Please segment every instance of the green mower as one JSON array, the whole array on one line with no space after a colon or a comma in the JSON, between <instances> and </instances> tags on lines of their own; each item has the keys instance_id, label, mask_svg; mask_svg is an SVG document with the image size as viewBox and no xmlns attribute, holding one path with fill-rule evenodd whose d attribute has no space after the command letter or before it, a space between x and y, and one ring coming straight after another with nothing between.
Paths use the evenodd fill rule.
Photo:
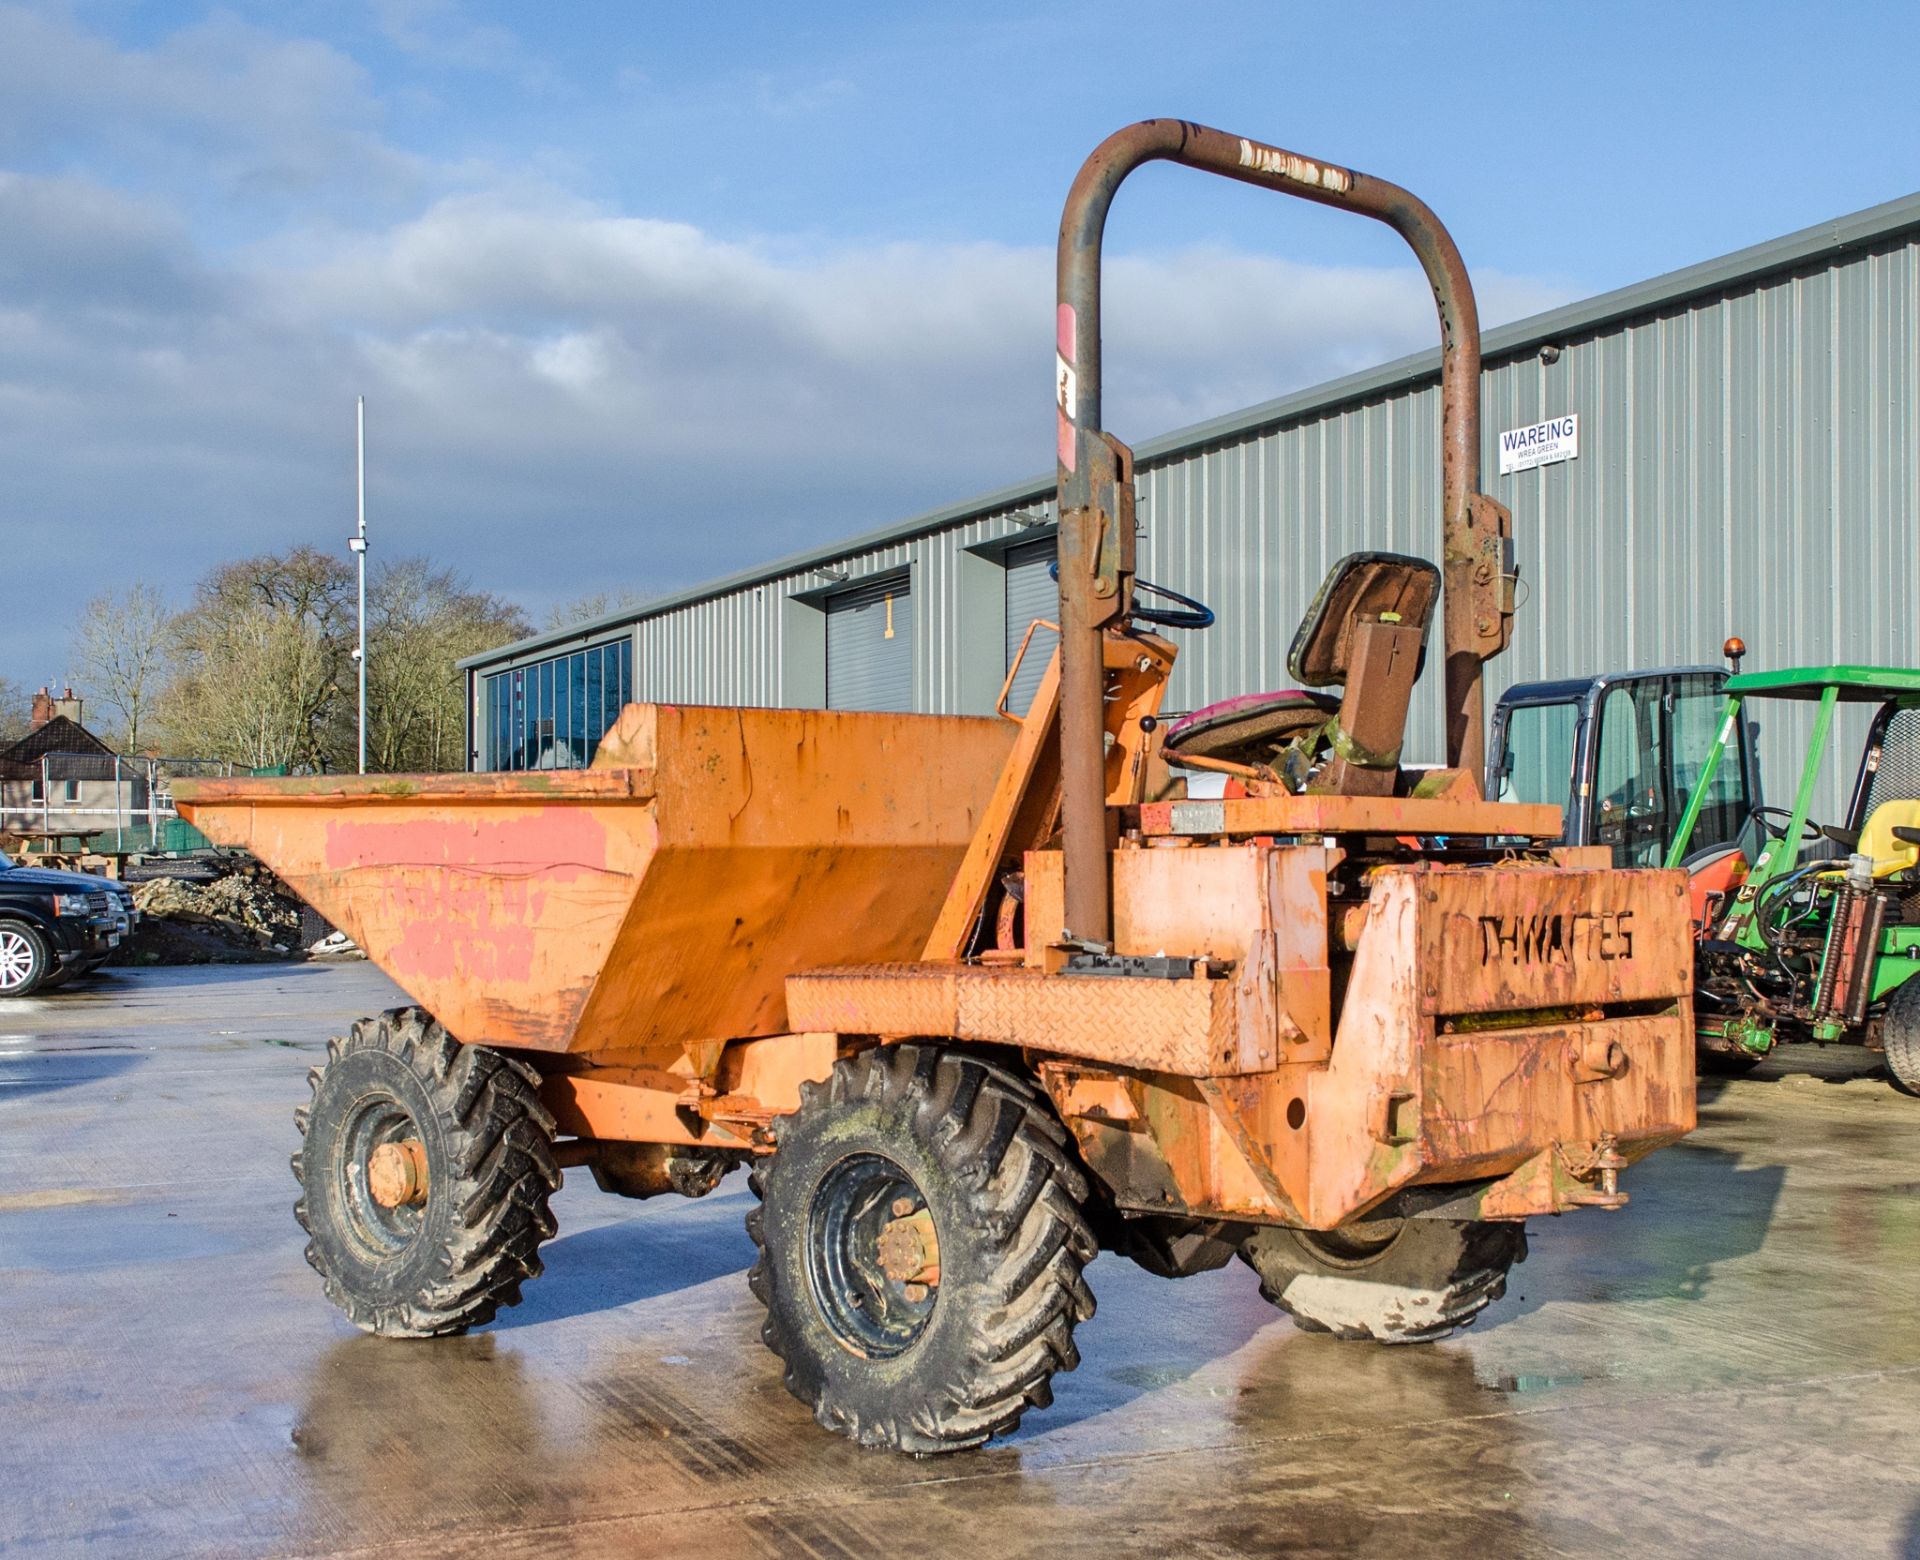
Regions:
<instances>
[{"instance_id":1,"label":"green mower","mask_svg":"<svg viewBox=\"0 0 1920 1560\"><path fill-rule=\"evenodd\" d=\"M1497 708L1487 776L1489 795L1562 803L1567 812L1566 843L1609 847L1617 864L1683 866L1690 874L1696 929L1696 1032L1703 1071L1745 1071L1785 1040L1858 1043L1882 1051L1896 1087L1920 1095L1920 820L1920 670L1836 665L1730 675L1713 667L1685 667L1514 687ZM1762 805L1749 702L1790 699L1815 705L1813 724L1791 809ZM1844 820L1818 824L1809 817L1839 704L1875 707Z\"/></svg>"}]
</instances>

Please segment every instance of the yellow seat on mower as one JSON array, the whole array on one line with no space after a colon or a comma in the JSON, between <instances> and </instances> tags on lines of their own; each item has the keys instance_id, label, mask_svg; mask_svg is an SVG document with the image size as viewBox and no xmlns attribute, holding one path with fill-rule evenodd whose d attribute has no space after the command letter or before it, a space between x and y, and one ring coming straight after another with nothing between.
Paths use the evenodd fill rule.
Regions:
<instances>
[{"instance_id":1,"label":"yellow seat on mower","mask_svg":"<svg viewBox=\"0 0 1920 1560\"><path fill-rule=\"evenodd\" d=\"M1920 844L1902 840L1893 833L1896 827L1920 830L1920 800L1891 800L1875 807L1860 835L1857 853L1871 857L1873 877L1880 878L1920 867Z\"/></svg>"}]
</instances>

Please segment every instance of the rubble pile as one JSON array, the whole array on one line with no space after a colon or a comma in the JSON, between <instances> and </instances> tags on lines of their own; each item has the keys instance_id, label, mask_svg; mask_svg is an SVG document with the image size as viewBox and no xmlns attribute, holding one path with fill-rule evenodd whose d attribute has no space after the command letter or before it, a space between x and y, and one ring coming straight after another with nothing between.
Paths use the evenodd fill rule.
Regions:
<instances>
[{"instance_id":1,"label":"rubble pile","mask_svg":"<svg viewBox=\"0 0 1920 1560\"><path fill-rule=\"evenodd\" d=\"M143 916L125 961L136 963L250 962L301 956L301 903L272 880L254 873L234 873L203 884L162 876L138 884L133 897Z\"/></svg>"}]
</instances>

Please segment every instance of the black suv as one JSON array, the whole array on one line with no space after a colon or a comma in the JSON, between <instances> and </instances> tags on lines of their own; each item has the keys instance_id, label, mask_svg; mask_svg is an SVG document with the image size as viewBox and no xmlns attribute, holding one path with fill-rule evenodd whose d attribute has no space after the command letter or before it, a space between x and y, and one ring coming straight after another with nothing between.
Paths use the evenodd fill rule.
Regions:
<instances>
[{"instance_id":1,"label":"black suv","mask_svg":"<svg viewBox=\"0 0 1920 1560\"><path fill-rule=\"evenodd\" d=\"M99 967L130 932L137 918L128 889L118 883L88 874L21 866L0 854L0 998L23 996Z\"/></svg>"}]
</instances>

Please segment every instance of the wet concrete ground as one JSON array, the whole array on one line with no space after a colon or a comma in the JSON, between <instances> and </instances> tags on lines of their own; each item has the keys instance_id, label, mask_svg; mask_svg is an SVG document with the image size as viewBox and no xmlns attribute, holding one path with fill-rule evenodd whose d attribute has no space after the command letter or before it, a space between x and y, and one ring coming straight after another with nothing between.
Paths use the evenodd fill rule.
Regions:
<instances>
[{"instance_id":1,"label":"wet concrete ground","mask_svg":"<svg viewBox=\"0 0 1920 1560\"><path fill-rule=\"evenodd\" d=\"M782 1389L745 1287L744 1178L702 1201L620 1202L576 1172L556 1203L562 1231L524 1305L467 1339L395 1344L357 1336L323 1300L291 1216L291 1111L330 1031L400 998L377 972L361 964L124 972L93 988L0 1006L0 1554L20 1555L968 1556L1374 1554L1920 1554L1920 1101L1893 1094L1860 1051L1799 1052L1705 1101L1700 1133L1633 1172L1628 1210L1541 1222L1508 1294L1472 1330L1433 1348L1383 1349L1300 1334L1264 1304L1243 1267L1171 1284L1105 1257L1090 1271L1101 1313L1079 1333L1085 1362L1008 1443L926 1463L861 1451L823 1433Z\"/></svg>"}]
</instances>

